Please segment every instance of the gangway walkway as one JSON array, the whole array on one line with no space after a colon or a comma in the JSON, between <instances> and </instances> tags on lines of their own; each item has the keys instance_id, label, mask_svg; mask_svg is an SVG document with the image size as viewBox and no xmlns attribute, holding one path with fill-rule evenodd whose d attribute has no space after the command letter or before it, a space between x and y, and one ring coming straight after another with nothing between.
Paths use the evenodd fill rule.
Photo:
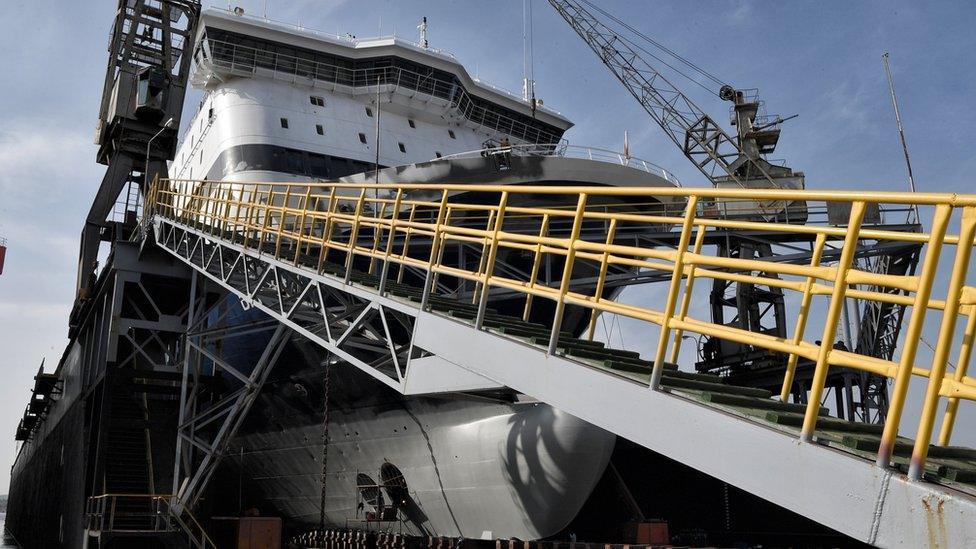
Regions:
<instances>
[{"instance_id":1,"label":"gangway walkway","mask_svg":"<svg viewBox=\"0 0 976 549\"><path fill-rule=\"evenodd\" d=\"M877 545L964 547L976 544L976 449L949 445L959 402L976 400L976 380L966 374L976 330L976 288L967 274L976 231L976 195L751 190L250 183L162 180L151 188L145 217L159 245L223 288L354 366L404 394L427 394L507 387L543 401L666 456L860 540ZM694 318L694 285L704 277L782 288L800 304L792 337L781 338ZM789 357L781 394L727 384L719 377L678 370L681 342L692 333L747 344ZM835 345L844 299L908 305L904 345L892 360L863 356ZM832 417L821 405L827 373L839 367L885 376L893 381L889 413L883 426L855 423ZM809 265L710 256L702 246L709 231L733 229L807 234L813 251ZM851 213L845 226L791 224L770 219L715 215L726 207L743 212L742 202L782 203L791 199L848 203ZM918 274L880 274L856 268L853 259L859 242L917 242L926 246ZM602 287L608 272L667 272L671 280L651 308L610 300ZM646 323L654 358L592 341L597 314L618 314ZM868 204L918 205L931 222L924 232L887 231L862 224ZM652 225L681 232L677 249L634 246L628 236ZM816 362L808 404L788 402L798 359ZM917 429L899 429L912 379L926 387ZM937 351L929 364L921 364L917 343L927 324L938 328ZM515 253L525 268L496 273L494 265ZM831 243L841 246L839 261L821 264L820 258ZM459 259L455 252L461 244L482 251L473 261ZM580 274L595 274L591 291L570 284ZM557 285L540 283L542 269L560 269ZM520 295L520 301L492 301L495 289ZM942 408L938 444L930 444ZM459 299L464 287L473 298Z\"/></svg>"}]
</instances>

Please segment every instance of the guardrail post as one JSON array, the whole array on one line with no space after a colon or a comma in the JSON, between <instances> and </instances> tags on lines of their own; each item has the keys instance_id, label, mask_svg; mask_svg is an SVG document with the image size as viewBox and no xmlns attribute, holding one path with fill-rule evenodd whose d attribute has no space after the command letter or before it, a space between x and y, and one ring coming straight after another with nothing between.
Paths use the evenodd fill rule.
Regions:
<instances>
[{"instance_id":1,"label":"guardrail post","mask_svg":"<svg viewBox=\"0 0 976 549\"><path fill-rule=\"evenodd\" d=\"M328 205L326 209L326 217L323 232L318 263L316 272L320 275L323 271L323 264L327 261L330 250L331 239L335 222L334 218L339 202L336 196L336 189L333 185L330 192Z\"/></svg>"},{"instance_id":2,"label":"guardrail post","mask_svg":"<svg viewBox=\"0 0 976 549\"><path fill-rule=\"evenodd\" d=\"M379 206L379 212L374 215L373 230L373 245L371 251L368 274L374 274L376 267L376 256L380 247L383 229L381 224L388 204L384 201ZM377 193L374 193L374 199L378 201ZM375 213L375 205L374 210Z\"/></svg>"},{"instance_id":3,"label":"guardrail post","mask_svg":"<svg viewBox=\"0 0 976 549\"><path fill-rule=\"evenodd\" d=\"M542 253L542 242L536 244L533 265L529 281L529 288L534 290L541 263ZM548 213L543 214L543 215L538 235L540 239L547 236L550 217ZM528 321L533 300L533 293L526 293L526 301L523 312L523 320Z\"/></svg>"},{"instance_id":4,"label":"guardrail post","mask_svg":"<svg viewBox=\"0 0 976 549\"><path fill-rule=\"evenodd\" d=\"M961 229L943 312L939 335L936 345L914 447L910 463L909 480L920 480L923 475L943 381L944 379L959 312L961 295L965 281L973 246L973 240L976 233L976 208L967 207L962 210Z\"/></svg>"},{"instance_id":5,"label":"guardrail post","mask_svg":"<svg viewBox=\"0 0 976 549\"><path fill-rule=\"evenodd\" d=\"M558 346L558 342L565 305L565 297L569 290L576 252L575 244L579 237L582 227L588 197L587 193L580 193L576 210L571 234L567 240L567 250L563 274L557 299L553 323L548 349L548 353L552 355L556 353Z\"/></svg>"},{"instance_id":6,"label":"guardrail post","mask_svg":"<svg viewBox=\"0 0 976 549\"><path fill-rule=\"evenodd\" d=\"M489 239L485 238L482 241L482 248L479 258L479 262L476 274L479 277L483 275L487 261L488 251L490 247ZM480 294L481 284L480 278L477 278L474 283L471 299L471 304L477 304ZM493 229L493 225L496 213L496 209L491 209L486 220L485 230L489 231Z\"/></svg>"},{"instance_id":7,"label":"guardrail post","mask_svg":"<svg viewBox=\"0 0 976 549\"><path fill-rule=\"evenodd\" d=\"M381 295L386 293L388 279L390 259L392 253L396 235L396 227L401 207L402 197L402 188L397 188L391 218L387 244L384 255L383 265L381 271L380 282L378 291Z\"/></svg>"},{"instance_id":8,"label":"guardrail post","mask_svg":"<svg viewBox=\"0 0 976 549\"><path fill-rule=\"evenodd\" d=\"M295 242L295 251L292 262L297 266L300 259L304 228L306 221L306 214L309 208L309 201L311 193L311 187L309 186L306 191L301 203L302 205L301 209L300 220L296 223L297 235Z\"/></svg>"},{"instance_id":9,"label":"guardrail post","mask_svg":"<svg viewBox=\"0 0 976 549\"><path fill-rule=\"evenodd\" d=\"M812 273L805 281L796 325L792 342L796 347L802 340L805 330L813 295L812 290L817 277ZM787 402L791 391L794 379L796 366L799 356L796 352L792 352L789 356L780 396L780 402ZM816 238L810 264L811 268L819 267L823 249L826 241L826 233L819 233Z\"/></svg>"},{"instance_id":10,"label":"guardrail post","mask_svg":"<svg viewBox=\"0 0 976 549\"><path fill-rule=\"evenodd\" d=\"M968 320L964 331L963 340L954 376L955 381L960 382L966 375L976 335L976 304L970 303L969 308ZM959 397L949 397L944 415L939 437L939 445L944 446L949 445L959 404Z\"/></svg>"},{"instance_id":11,"label":"guardrail post","mask_svg":"<svg viewBox=\"0 0 976 549\"><path fill-rule=\"evenodd\" d=\"M669 328L670 320L674 313L680 288L680 282L683 276L684 255L689 245L697 206L698 196L690 195L686 203L686 209L680 238L673 265L672 277L660 327L660 334L653 368L650 381L650 387L658 390L663 373L664 363L670 332Z\"/></svg>"},{"instance_id":12,"label":"guardrail post","mask_svg":"<svg viewBox=\"0 0 976 549\"><path fill-rule=\"evenodd\" d=\"M500 198L498 212L494 220L488 256L486 262L480 290L480 297L478 305L478 309L475 321L475 329L481 329L487 309L487 305L490 293L490 280L493 274L493 269L497 254L499 244L498 240L504 224L505 210L507 205L508 195L508 191L503 191Z\"/></svg>"},{"instance_id":13,"label":"guardrail post","mask_svg":"<svg viewBox=\"0 0 976 549\"><path fill-rule=\"evenodd\" d=\"M428 263L428 269L425 277L421 303L421 309L425 311L432 289L434 265L438 253L441 237L441 226L444 220L448 201L448 189L443 189L442 195L434 228L434 233L432 236L430 257Z\"/></svg>"},{"instance_id":14,"label":"guardrail post","mask_svg":"<svg viewBox=\"0 0 976 549\"><path fill-rule=\"evenodd\" d=\"M680 320L684 320L687 315L694 286L696 266L697 265L693 264L689 266L687 278L678 317ZM676 328L674 336L670 361L676 364L680 356L681 344L684 334L684 330L680 328ZM703 224L698 230L693 250L693 254L697 255L701 253L706 233L706 228Z\"/></svg>"},{"instance_id":15,"label":"guardrail post","mask_svg":"<svg viewBox=\"0 0 976 549\"><path fill-rule=\"evenodd\" d=\"M275 259L280 259L280 253L281 249L282 237L287 216L287 208L288 210L291 195L292 185L287 185L285 194L283 199L283 203L280 209L279 224L277 232L275 249L275 253L274 255Z\"/></svg>"},{"instance_id":16,"label":"guardrail post","mask_svg":"<svg viewBox=\"0 0 976 549\"><path fill-rule=\"evenodd\" d=\"M361 217L366 195L366 188L364 187L360 194L354 214L352 225L349 238L349 242L345 266L344 282L348 284L350 281L353 269L354 257L354 253L357 243Z\"/></svg>"},{"instance_id":17,"label":"guardrail post","mask_svg":"<svg viewBox=\"0 0 976 549\"><path fill-rule=\"evenodd\" d=\"M904 340L904 345L897 370L876 462L878 466L885 467L889 466L909 386L930 297L941 250L952 209L948 204L940 204L935 210L925 258L920 275L912 310Z\"/></svg>"},{"instance_id":18,"label":"guardrail post","mask_svg":"<svg viewBox=\"0 0 976 549\"><path fill-rule=\"evenodd\" d=\"M412 225L415 221L416 207L416 202L411 204L410 213L408 217L408 225L405 232L404 243L402 248L401 255L404 258L409 257L409 247L413 231ZM397 278L397 283L402 283L405 272L405 264L401 264L398 269Z\"/></svg>"},{"instance_id":19,"label":"guardrail post","mask_svg":"<svg viewBox=\"0 0 976 549\"><path fill-rule=\"evenodd\" d=\"M865 202L853 202L841 255L836 268L834 283L813 377L806 411L799 439L804 442L812 442L820 409L821 401L829 366L828 359L836 334L846 296L848 285L846 281L853 262L865 209Z\"/></svg>"},{"instance_id":20,"label":"guardrail post","mask_svg":"<svg viewBox=\"0 0 976 549\"><path fill-rule=\"evenodd\" d=\"M453 212L452 207L448 206L443 223L447 226L450 226L452 214ZM443 256L445 248L442 244L438 249L438 253L435 265L441 265L443 262ZM439 273L435 272L432 281L432 286L436 288L439 281Z\"/></svg>"},{"instance_id":21,"label":"guardrail post","mask_svg":"<svg viewBox=\"0 0 976 549\"><path fill-rule=\"evenodd\" d=\"M594 293L595 303L594 307L591 311L588 327L588 340L592 342L595 332L596 321L598 314L596 306L601 300L605 284L605 279L609 264L609 251L604 251L601 257L601 263L596 287ZM608 247L613 244L617 227L617 219L615 218L610 220L605 243Z\"/></svg>"}]
</instances>

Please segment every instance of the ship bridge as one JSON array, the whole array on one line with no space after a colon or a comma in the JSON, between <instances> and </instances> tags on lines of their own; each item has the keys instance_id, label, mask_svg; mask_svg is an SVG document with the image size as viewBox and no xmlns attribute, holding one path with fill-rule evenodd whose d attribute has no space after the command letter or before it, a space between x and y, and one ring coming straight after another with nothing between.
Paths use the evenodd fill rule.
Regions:
<instances>
[{"instance_id":1,"label":"ship bridge","mask_svg":"<svg viewBox=\"0 0 976 549\"><path fill-rule=\"evenodd\" d=\"M289 184L157 180L149 193L143 227L158 245L193 269L195 284L216 285L275 320L279 328L248 376L191 340L187 347L220 370L241 379L242 389L204 414L224 425L208 441L188 428L196 370L184 362L181 448L204 458L178 461L179 500L192 505L265 378L284 333L295 332L331 352L334 367L356 368L405 395L508 388L542 401L661 454L862 541L881 546L973 546L976 537L976 449L952 444L958 406L976 399L976 380L966 372L976 334L976 285L968 272L976 229L976 195L735 189L375 184ZM696 318L695 287L717 279L781 290L799 313L786 337ZM699 337L787 358L777 391L731 384L727 378L693 370L681 348ZM847 300L904 308L904 344L890 360L858 354L837 342ZM827 380L838 370L884 376L892 387L887 415L880 424L858 423L832 416L827 407ZM761 236L806 251L792 257L724 257L707 251L732 232ZM858 260L867 250L900 245L924 248L917 272L880 274ZM599 315L619 315L639 324L644 350L615 348L594 338ZM630 284L655 282L653 298L635 302L607 298L606 286L617 283L626 272ZM928 224L919 231L896 230L882 222L917 209ZM918 355L923 334L937 334L930 362ZM513 249L523 261L519 269L498 260ZM570 316L583 315L582 331L564 329ZM909 385L923 387L924 399L908 399ZM802 215L782 205L806 201ZM589 285L576 284L580 272L593 273ZM468 250L468 262L455 259L458 247ZM518 307L495 308L501 297Z\"/></svg>"}]
</instances>

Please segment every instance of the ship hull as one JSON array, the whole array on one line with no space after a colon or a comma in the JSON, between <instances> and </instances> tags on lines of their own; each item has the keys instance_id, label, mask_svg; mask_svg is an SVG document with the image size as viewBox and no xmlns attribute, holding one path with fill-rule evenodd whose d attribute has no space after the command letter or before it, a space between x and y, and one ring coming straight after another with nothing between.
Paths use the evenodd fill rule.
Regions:
<instances>
[{"instance_id":1,"label":"ship hull","mask_svg":"<svg viewBox=\"0 0 976 549\"><path fill-rule=\"evenodd\" d=\"M230 451L226 478L242 477L250 492L241 505L283 517L297 529L318 527L322 489L322 463L325 458L325 522L328 527L347 527L385 517L392 520L371 526L421 535L535 539L555 534L575 517L606 468L615 443L614 435L542 403L519 401L513 393L456 394L438 398L404 397L347 364L331 365L327 454L323 455L325 369L318 349L297 342L276 367Z\"/></svg>"}]
</instances>

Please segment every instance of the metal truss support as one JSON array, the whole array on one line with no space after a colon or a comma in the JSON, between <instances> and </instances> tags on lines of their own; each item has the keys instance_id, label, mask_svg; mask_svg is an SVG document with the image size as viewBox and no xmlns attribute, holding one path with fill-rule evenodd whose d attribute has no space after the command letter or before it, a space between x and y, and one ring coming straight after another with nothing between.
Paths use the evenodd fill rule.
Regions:
<instances>
[{"instance_id":1,"label":"metal truss support","mask_svg":"<svg viewBox=\"0 0 976 549\"><path fill-rule=\"evenodd\" d=\"M281 323L270 327L275 330L247 374L212 350L220 340L253 333L254 323L250 322L218 330L209 330L205 322L209 315L204 313L195 325L197 329L185 336L179 419L177 433L173 483L173 492L176 496L171 504L176 512L193 507L222 459L227 446L236 434L292 334L291 330ZM238 388L217 394L204 388L206 380L219 378L235 384ZM227 304L221 299L214 308Z\"/></svg>"},{"instance_id":2,"label":"metal truss support","mask_svg":"<svg viewBox=\"0 0 976 549\"><path fill-rule=\"evenodd\" d=\"M426 391L434 391L442 385L464 390L499 388L497 384L449 363L440 362L413 342L417 311L414 305L386 296L378 296L374 289L345 282L342 274L328 276L244 248L234 243L214 239L188 227L157 217L155 229L158 244L240 299L244 306L257 308L330 352L339 360L349 363L397 391L409 393L413 390L407 382L410 364L418 364L416 376L428 377L416 385ZM436 373L426 369L436 362Z\"/></svg>"}]
</instances>

